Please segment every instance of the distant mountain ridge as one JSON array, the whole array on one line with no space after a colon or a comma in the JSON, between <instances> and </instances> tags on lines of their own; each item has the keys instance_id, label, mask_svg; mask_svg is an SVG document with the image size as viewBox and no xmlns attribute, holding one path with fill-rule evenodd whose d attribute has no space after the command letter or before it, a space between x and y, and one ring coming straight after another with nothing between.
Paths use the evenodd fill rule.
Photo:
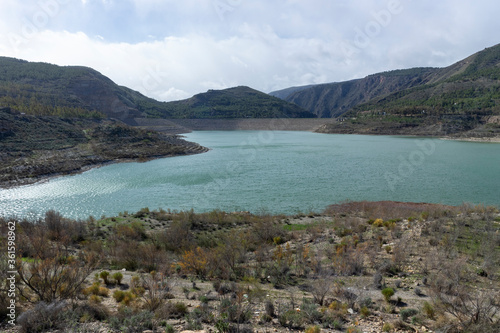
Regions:
<instances>
[{"instance_id":1,"label":"distant mountain ridge","mask_svg":"<svg viewBox=\"0 0 500 333\"><path fill-rule=\"evenodd\" d=\"M427 103L411 92L426 90L426 98L432 97L436 101L435 105L439 104L439 99L446 100L448 95L440 96L441 92L461 91L470 89L472 85L478 85L484 88L495 87L499 86L498 76L500 71L500 44L486 49L452 65L444 68L416 68L392 71L374 74L361 79L302 87L296 87L292 90L286 89L269 93L274 96L278 96L301 106L320 117L327 118L341 116L352 110L356 110L360 106L359 110L379 110L388 106L388 100L392 100L390 104L394 106L400 98L407 100L414 100L414 106L418 108ZM495 103L495 107L499 104Z\"/></svg>"},{"instance_id":2,"label":"distant mountain ridge","mask_svg":"<svg viewBox=\"0 0 500 333\"><path fill-rule=\"evenodd\" d=\"M15 110L35 115L53 115L61 117L108 118L118 119L128 124L135 125L135 118L222 118L283 117L298 118L315 116L298 106L247 87L238 87L218 91L214 90L198 94L187 100L174 102L162 102L149 98L134 90L118 85L102 74L88 67L76 66L59 66L46 63L39 63L4 57L0 57L0 107L9 107Z\"/></svg>"}]
</instances>

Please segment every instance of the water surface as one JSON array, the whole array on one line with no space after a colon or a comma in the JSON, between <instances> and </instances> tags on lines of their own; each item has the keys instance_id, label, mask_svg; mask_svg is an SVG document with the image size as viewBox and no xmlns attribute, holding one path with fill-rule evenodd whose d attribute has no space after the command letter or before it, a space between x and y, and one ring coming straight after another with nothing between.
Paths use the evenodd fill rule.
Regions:
<instances>
[{"instance_id":1,"label":"water surface","mask_svg":"<svg viewBox=\"0 0 500 333\"><path fill-rule=\"evenodd\" d=\"M98 217L102 215L111 216L124 211L134 212L144 207L180 210L193 209L198 212L216 209L293 214L299 212L320 211L330 204L348 200L389 200L439 203L457 205L466 202L500 206L500 144L493 144L382 136L333 135L304 132L269 131L206 131L187 134L188 139L211 148L209 152L197 155L168 158L142 163L121 163L94 169L81 174L53 179L47 182L0 191L0 215L35 215L52 208L70 217L85 218L91 215Z\"/></svg>"}]
</instances>

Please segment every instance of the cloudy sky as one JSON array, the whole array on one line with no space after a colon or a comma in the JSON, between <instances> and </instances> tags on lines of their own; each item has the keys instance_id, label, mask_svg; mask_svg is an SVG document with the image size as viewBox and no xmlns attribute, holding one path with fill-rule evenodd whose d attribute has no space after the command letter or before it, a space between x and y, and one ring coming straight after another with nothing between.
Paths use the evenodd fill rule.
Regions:
<instances>
[{"instance_id":1,"label":"cloudy sky","mask_svg":"<svg viewBox=\"0 0 500 333\"><path fill-rule=\"evenodd\" d=\"M96 69L117 83L139 91L151 97L167 101L186 98L209 89L220 89L240 85L246 85L265 92L301 85L348 80L387 70L423 66L444 67L485 48L500 43L500 20L496 17L500 10L500 2L495 0L293 0L18 0L0 0L0 55L64 65L84 65Z\"/></svg>"}]
</instances>

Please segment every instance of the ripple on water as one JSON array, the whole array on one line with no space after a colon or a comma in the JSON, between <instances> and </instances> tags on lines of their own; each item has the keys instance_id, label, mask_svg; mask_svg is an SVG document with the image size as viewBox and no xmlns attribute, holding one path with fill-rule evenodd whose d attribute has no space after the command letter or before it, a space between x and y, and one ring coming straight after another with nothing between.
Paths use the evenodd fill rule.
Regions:
<instances>
[{"instance_id":1,"label":"ripple on water","mask_svg":"<svg viewBox=\"0 0 500 333\"><path fill-rule=\"evenodd\" d=\"M208 211L214 209L293 214L299 211L321 210L330 204L346 200L390 200L455 204L466 202L500 205L500 145L446 141L435 143L435 152L429 155L424 154L424 160L410 171L401 169L403 161L407 161L413 152L420 152L416 139L396 137L343 135L327 135L303 132L274 132L270 135L250 131L196 132L186 135L189 140L197 142L213 150L204 154L161 159L143 163L123 163L106 166L73 176L61 177L41 183L10 189L0 190L0 215L35 215L53 208L70 217L86 218L90 215L98 217L104 214L110 216L125 211L133 212L145 207L184 210L193 208L197 211ZM389 184L388 178L395 183Z\"/></svg>"}]
</instances>

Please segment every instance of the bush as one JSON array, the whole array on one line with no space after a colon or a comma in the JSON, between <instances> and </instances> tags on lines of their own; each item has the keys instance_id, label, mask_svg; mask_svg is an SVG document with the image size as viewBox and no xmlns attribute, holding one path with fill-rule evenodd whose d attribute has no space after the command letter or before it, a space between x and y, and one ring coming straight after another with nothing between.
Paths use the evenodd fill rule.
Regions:
<instances>
[{"instance_id":1,"label":"bush","mask_svg":"<svg viewBox=\"0 0 500 333\"><path fill-rule=\"evenodd\" d=\"M382 274L380 272L376 272L373 277L373 283L375 288L380 289L382 288L382 284L383 278Z\"/></svg>"},{"instance_id":2,"label":"bush","mask_svg":"<svg viewBox=\"0 0 500 333\"><path fill-rule=\"evenodd\" d=\"M115 272L112 276L114 280L115 280L118 285L120 285L123 278L123 274L119 272Z\"/></svg>"},{"instance_id":3,"label":"bush","mask_svg":"<svg viewBox=\"0 0 500 333\"><path fill-rule=\"evenodd\" d=\"M302 316L310 323L312 324L320 321L322 316L322 315L318 310L318 309L317 305L310 301L311 300L304 299L300 307Z\"/></svg>"},{"instance_id":4,"label":"bush","mask_svg":"<svg viewBox=\"0 0 500 333\"><path fill-rule=\"evenodd\" d=\"M314 326L307 328L305 332L306 333L320 333L321 331L320 327L318 326Z\"/></svg>"},{"instance_id":5,"label":"bush","mask_svg":"<svg viewBox=\"0 0 500 333\"><path fill-rule=\"evenodd\" d=\"M418 310L410 308L406 309L404 309L400 311L400 316L403 321L405 321L409 318L414 316L418 314Z\"/></svg>"},{"instance_id":6,"label":"bush","mask_svg":"<svg viewBox=\"0 0 500 333\"><path fill-rule=\"evenodd\" d=\"M128 308L123 308L118 314L117 316L110 318L109 323L110 327L121 332L130 333L142 332L145 330L151 330L155 328L153 321L153 313L148 311L144 311L136 313Z\"/></svg>"},{"instance_id":7,"label":"bush","mask_svg":"<svg viewBox=\"0 0 500 333\"><path fill-rule=\"evenodd\" d=\"M265 304L265 311L266 315L272 318L273 317L275 317L275 309L274 305L271 300L270 302L268 299Z\"/></svg>"},{"instance_id":8,"label":"bush","mask_svg":"<svg viewBox=\"0 0 500 333\"><path fill-rule=\"evenodd\" d=\"M19 237L18 247L21 249L36 249L30 261L26 262L19 260L16 261L16 268L18 273L19 283L27 287L19 288L19 296L27 300L32 303L39 301L43 301L47 304L72 299L76 299L81 292L83 285L88 277L98 264L98 258L95 253L80 251L78 256L68 256L67 245L60 243L50 241L47 237L47 232L39 225L35 225L25 237Z\"/></svg>"},{"instance_id":9,"label":"bush","mask_svg":"<svg viewBox=\"0 0 500 333\"><path fill-rule=\"evenodd\" d=\"M125 292L121 290L117 290L113 292L113 297L119 304L125 297Z\"/></svg>"},{"instance_id":10,"label":"bush","mask_svg":"<svg viewBox=\"0 0 500 333\"><path fill-rule=\"evenodd\" d=\"M162 317L170 319L179 319L185 316L188 312L188 308L186 304L182 302L178 302L174 303L170 302L165 303L160 309L157 310L157 316Z\"/></svg>"},{"instance_id":11,"label":"bush","mask_svg":"<svg viewBox=\"0 0 500 333\"><path fill-rule=\"evenodd\" d=\"M110 274L108 271L102 271L99 276L103 279L104 282L107 286L109 283L108 278Z\"/></svg>"},{"instance_id":12,"label":"bush","mask_svg":"<svg viewBox=\"0 0 500 333\"><path fill-rule=\"evenodd\" d=\"M95 282L90 286L83 290L84 295L97 296L108 297L109 293L109 289L104 287L101 287L99 282Z\"/></svg>"},{"instance_id":13,"label":"bush","mask_svg":"<svg viewBox=\"0 0 500 333\"><path fill-rule=\"evenodd\" d=\"M382 331L385 332L389 332L394 329L394 326L392 324L388 323L384 323L383 328L382 326Z\"/></svg>"},{"instance_id":14,"label":"bush","mask_svg":"<svg viewBox=\"0 0 500 333\"><path fill-rule=\"evenodd\" d=\"M137 295L129 291L123 292L125 291L117 290L113 293L113 298L115 299L117 303L121 303L128 306L131 302L137 298Z\"/></svg>"},{"instance_id":15,"label":"bush","mask_svg":"<svg viewBox=\"0 0 500 333\"><path fill-rule=\"evenodd\" d=\"M85 304L78 305L77 308L72 311L79 318L87 318L90 322L90 320L103 321L107 320L109 316L109 313L106 307L100 304L90 303L83 303Z\"/></svg>"},{"instance_id":16,"label":"bush","mask_svg":"<svg viewBox=\"0 0 500 333\"><path fill-rule=\"evenodd\" d=\"M365 307L369 309L370 308L372 307L372 303L373 303L372 299L369 297L364 297L359 303L359 307L361 308Z\"/></svg>"},{"instance_id":17,"label":"bush","mask_svg":"<svg viewBox=\"0 0 500 333\"><path fill-rule=\"evenodd\" d=\"M365 306L360 309L360 313L362 317L366 317L370 316L371 313L369 309Z\"/></svg>"},{"instance_id":18,"label":"bush","mask_svg":"<svg viewBox=\"0 0 500 333\"><path fill-rule=\"evenodd\" d=\"M44 302L39 302L34 308L23 313L19 316L17 322L21 326L20 333L34 333L43 332L47 330L58 329L65 328L65 324L60 316L67 305L63 302L56 302L48 304Z\"/></svg>"},{"instance_id":19,"label":"bush","mask_svg":"<svg viewBox=\"0 0 500 333\"><path fill-rule=\"evenodd\" d=\"M174 333L175 331L175 330L171 325L167 324L165 327L165 333Z\"/></svg>"},{"instance_id":20,"label":"bush","mask_svg":"<svg viewBox=\"0 0 500 333\"><path fill-rule=\"evenodd\" d=\"M352 327L347 328L346 333L362 333L362 332L359 328L351 326Z\"/></svg>"},{"instance_id":21,"label":"bush","mask_svg":"<svg viewBox=\"0 0 500 333\"><path fill-rule=\"evenodd\" d=\"M426 317L430 319L434 319L435 317L435 310L434 308L429 302L425 301L423 305L422 311L426 316Z\"/></svg>"},{"instance_id":22,"label":"bush","mask_svg":"<svg viewBox=\"0 0 500 333\"><path fill-rule=\"evenodd\" d=\"M391 297L395 294L395 291L391 288L390 287L383 289L381 292L384 297L384 298L386 302L390 302Z\"/></svg>"},{"instance_id":23,"label":"bush","mask_svg":"<svg viewBox=\"0 0 500 333\"><path fill-rule=\"evenodd\" d=\"M293 329L302 329L304 326L305 321L301 313L294 310L290 310L278 316L278 320L281 326Z\"/></svg>"}]
</instances>

